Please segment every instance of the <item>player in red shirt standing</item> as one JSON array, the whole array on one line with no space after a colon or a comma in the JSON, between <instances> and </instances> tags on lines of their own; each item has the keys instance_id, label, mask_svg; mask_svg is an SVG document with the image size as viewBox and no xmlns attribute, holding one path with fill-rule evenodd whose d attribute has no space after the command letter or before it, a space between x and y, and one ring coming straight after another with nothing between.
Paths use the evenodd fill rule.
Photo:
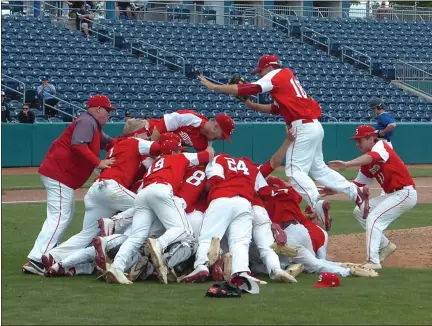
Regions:
<instances>
[{"instance_id":1,"label":"player in red shirt standing","mask_svg":"<svg viewBox=\"0 0 432 326\"><path fill-rule=\"evenodd\" d=\"M323 160L322 143L324 136L324 131L318 119L321 115L320 105L307 94L291 70L283 67L277 56L271 55L265 55L260 58L258 67L253 72L258 73L260 77L258 81L247 84L217 85L200 76L201 82L211 90L242 97L269 92L274 100L273 104L262 104L252 103L249 99L245 102L251 109L269 114L282 115L288 126L296 131L296 141L291 144L286 153L286 166L285 171L289 181L295 189L308 203L316 211L328 213L328 206L323 206L325 202L320 200L320 194L314 182L308 175L310 173L313 178L322 184L331 188L336 191L345 193L360 206L367 200L367 193L363 193L363 189L358 189L357 186L346 180L343 176L329 168Z\"/></svg>"},{"instance_id":2,"label":"player in red shirt standing","mask_svg":"<svg viewBox=\"0 0 432 326\"><path fill-rule=\"evenodd\" d=\"M132 255L137 252L149 235L152 224L159 218L167 232L157 239L148 239L148 244L153 265L161 282L167 284L168 269L163 259L163 252L171 243L182 241L192 237L192 232L184 210L175 199L174 195L179 190L188 167L207 163L214 155L214 149L210 146L204 151L197 153L181 153L184 149L176 140L168 140L161 145L161 151L162 155L155 160L145 176L143 188L138 194L134 202L135 211L132 223L132 233L121 247L111 267L107 272L107 281L122 284L128 284L132 283L124 275L125 268Z\"/></svg>"},{"instance_id":3,"label":"player in red shirt standing","mask_svg":"<svg viewBox=\"0 0 432 326\"><path fill-rule=\"evenodd\" d=\"M417 193L414 182L405 164L391 147L385 142L378 139L374 127L363 125L357 128L355 136L350 138L356 140L356 146L364 155L347 162L341 161L333 161L329 162L329 167L339 170L343 170L350 167L360 167L358 175L354 182L359 186L363 186L371 183L375 178L385 192L385 194L374 198L369 201L369 213L365 217L363 211L356 207L354 212L355 216L362 226L366 231L366 239L367 261L363 266L367 268L380 269L382 261L395 251L396 246L387 239L383 232L391 223L404 213L413 208L417 202ZM324 193L329 195L328 189L324 189Z\"/></svg>"}]
</instances>

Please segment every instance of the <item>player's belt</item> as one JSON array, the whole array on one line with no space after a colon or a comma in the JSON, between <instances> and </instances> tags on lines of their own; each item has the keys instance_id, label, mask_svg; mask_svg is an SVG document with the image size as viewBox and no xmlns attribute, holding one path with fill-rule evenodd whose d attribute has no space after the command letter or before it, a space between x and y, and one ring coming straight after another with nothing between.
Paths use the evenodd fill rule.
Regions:
<instances>
[{"instance_id":1,"label":"player's belt","mask_svg":"<svg viewBox=\"0 0 432 326\"><path fill-rule=\"evenodd\" d=\"M293 121L292 122L288 124L289 129L290 128L295 127L300 125L309 123L313 123L315 121L312 119L301 119Z\"/></svg>"},{"instance_id":2,"label":"player's belt","mask_svg":"<svg viewBox=\"0 0 432 326\"><path fill-rule=\"evenodd\" d=\"M281 226L282 230L284 230L291 225L295 225L300 223L295 219L292 219L292 220L280 223L280 228Z\"/></svg>"},{"instance_id":3,"label":"player's belt","mask_svg":"<svg viewBox=\"0 0 432 326\"><path fill-rule=\"evenodd\" d=\"M409 186L405 186L393 189L390 193L393 193L404 189L409 190L414 190L416 189L415 186L411 185Z\"/></svg>"}]
</instances>

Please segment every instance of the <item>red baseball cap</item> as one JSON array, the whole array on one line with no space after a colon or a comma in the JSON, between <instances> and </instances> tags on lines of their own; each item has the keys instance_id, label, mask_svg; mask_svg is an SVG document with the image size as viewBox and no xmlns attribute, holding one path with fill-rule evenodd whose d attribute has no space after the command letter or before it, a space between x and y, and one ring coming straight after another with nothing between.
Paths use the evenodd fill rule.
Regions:
<instances>
[{"instance_id":1,"label":"red baseball cap","mask_svg":"<svg viewBox=\"0 0 432 326\"><path fill-rule=\"evenodd\" d=\"M172 139L168 139L170 140L167 140L161 144L160 149L161 154L170 154L174 151L180 150L182 151L186 151L186 150L183 146L182 148L181 142L177 142L179 141Z\"/></svg>"},{"instance_id":2,"label":"red baseball cap","mask_svg":"<svg viewBox=\"0 0 432 326\"><path fill-rule=\"evenodd\" d=\"M224 136L224 138L231 142L231 135L233 132L235 128L235 124L233 120L227 114L223 113L222 113L215 116L215 120L220 127Z\"/></svg>"},{"instance_id":3,"label":"red baseball cap","mask_svg":"<svg viewBox=\"0 0 432 326\"><path fill-rule=\"evenodd\" d=\"M376 136L376 131L374 127L366 125L360 125L360 126L356 128L356 134L349 139L359 139L364 138L370 136Z\"/></svg>"},{"instance_id":4,"label":"red baseball cap","mask_svg":"<svg viewBox=\"0 0 432 326\"><path fill-rule=\"evenodd\" d=\"M94 95L88 99L88 108L95 107L102 107L106 109L113 110L116 108L112 107L110 101L108 97L104 95Z\"/></svg>"},{"instance_id":5,"label":"red baseball cap","mask_svg":"<svg viewBox=\"0 0 432 326\"><path fill-rule=\"evenodd\" d=\"M319 275L319 278L317 283L313 285L313 287L320 288L339 287L340 285L340 278L337 274L325 272Z\"/></svg>"},{"instance_id":6,"label":"red baseball cap","mask_svg":"<svg viewBox=\"0 0 432 326\"><path fill-rule=\"evenodd\" d=\"M168 132L160 135L159 142L161 144L169 140L174 140L178 142L181 142L182 140L180 136L172 132Z\"/></svg>"},{"instance_id":7,"label":"red baseball cap","mask_svg":"<svg viewBox=\"0 0 432 326\"><path fill-rule=\"evenodd\" d=\"M263 55L259 60L258 67L251 72L254 73L258 73L262 71L265 68L270 66L275 67L280 67L281 65L281 63L278 57L274 55Z\"/></svg>"}]
</instances>

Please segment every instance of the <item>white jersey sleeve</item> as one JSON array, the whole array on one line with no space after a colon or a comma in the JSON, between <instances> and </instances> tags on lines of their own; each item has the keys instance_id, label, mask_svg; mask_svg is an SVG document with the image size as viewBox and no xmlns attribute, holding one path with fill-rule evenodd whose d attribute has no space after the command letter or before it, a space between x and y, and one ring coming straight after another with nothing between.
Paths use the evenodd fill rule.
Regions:
<instances>
[{"instance_id":1,"label":"white jersey sleeve","mask_svg":"<svg viewBox=\"0 0 432 326\"><path fill-rule=\"evenodd\" d=\"M183 153L184 157L185 155L186 159L188 159L190 163L189 166L196 166L200 164L198 158L198 154L196 153Z\"/></svg>"},{"instance_id":2,"label":"white jersey sleeve","mask_svg":"<svg viewBox=\"0 0 432 326\"><path fill-rule=\"evenodd\" d=\"M138 140L138 148L140 155L149 155L151 146L155 142L151 141L145 140L139 138L135 138Z\"/></svg>"},{"instance_id":3,"label":"white jersey sleeve","mask_svg":"<svg viewBox=\"0 0 432 326\"><path fill-rule=\"evenodd\" d=\"M255 190L257 193L260 189L265 187L268 186L268 185L265 179L261 173L262 172L258 172L255 183Z\"/></svg>"},{"instance_id":4,"label":"white jersey sleeve","mask_svg":"<svg viewBox=\"0 0 432 326\"><path fill-rule=\"evenodd\" d=\"M368 185L372 183L374 179L368 177L361 172L361 170L359 170L356 179L354 181L357 183L361 184Z\"/></svg>"},{"instance_id":5,"label":"white jersey sleeve","mask_svg":"<svg viewBox=\"0 0 432 326\"><path fill-rule=\"evenodd\" d=\"M382 161L386 163L389 158L389 154L384 145L384 141L378 141L373 147L371 151L371 152L376 153L380 156Z\"/></svg>"},{"instance_id":6,"label":"white jersey sleeve","mask_svg":"<svg viewBox=\"0 0 432 326\"><path fill-rule=\"evenodd\" d=\"M261 94L262 93L270 92L273 88L274 86L272 82L272 78L279 72L282 70L280 69L276 69L274 70L273 70L257 81L252 83L260 86L262 90Z\"/></svg>"},{"instance_id":7,"label":"white jersey sleeve","mask_svg":"<svg viewBox=\"0 0 432 326\"><path fill-rule=\"evenodd\" d=\"M169 114L165 114L163 118L166 126L167 131L174 131L182 127L189 126L196 127L200 127L201 125L204 121L199 117L191 113L180 113L174 112Z\"/></svg>"},{"instance_id":8,"label":"white jersey sleeve","mask_svg":"<svg viewBox=\"0 0 432 326\"><path fill-rule=\"evenodd\" d=\"M207 164L205 172L206 174L207 179L210 179L211 177L218 176L224 179L225 179L223 166L215 161L218 159L219 155L215 157L214 158L214 159L210 162Z\"/></svg>"},{"instance_id":9,"label":"white jersey sleeve","mask_svg":"<svg viewBox=\"0 0 432 326\"><path fill-rule=\"evenodd\" d=\"M153 158L149 157L146 157L142 162L143 166L148 170L150 168L154 161Z\"/></svg>"}]
</instances>

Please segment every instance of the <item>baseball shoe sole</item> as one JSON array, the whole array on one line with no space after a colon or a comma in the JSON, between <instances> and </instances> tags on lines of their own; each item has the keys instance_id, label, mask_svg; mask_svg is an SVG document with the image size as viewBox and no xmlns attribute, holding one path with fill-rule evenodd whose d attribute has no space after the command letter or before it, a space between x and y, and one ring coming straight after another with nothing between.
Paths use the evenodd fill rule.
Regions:
<instances>
[{"instance_id":1,"label":"baseball shoe sole","mask_svg":"<svg viewBox=\"0 0 432 326\"><path fill-rule=\"evenodd\" d=\"M272 222L271 228L275 241L277 244L284 245L286 244L287 238L285 231L283 230L282 229L279 224L273 223Z\"/></svg>"},{"instance_id":2,"label":"baseball shoe sole","mask_svg":"<svg viewBox=\"0 0 432 326\"><path fill-rule=\"evenodd\" d=\"M107 270L107 265L106 267L107 261L107 255L106 251L107 245L107 241L102 237L95 237L92 241L92 245L93 245L96 251L96 255L95 259L96 265L100 270L105 271Z\"/></svg>"},{"instance_id":3,"label":"baseball shoe sole","mask_svg":"<svg viewBox=\"0 0 432 326\"><path fill-rule=\"evenodd\" d=\"M52 255L48 253L43 255L42 255L41 259L43 264L45 267L45 269L47 269L55 264L56 262Z\"/></svg>"},{"instance_id":4,"label":"baseball shoe sole","mask_svg":"<svg viewBox=\"0 0 432 326\"><path fill-rule=\"evenodd\" d=\"M115 267L110 267L112 268L108 269L105 275L107 283L113 284L111 283L120 284L132 284L134 283L129 280L128 280L125 274L119 269Z\"/></svg>"},{"instance_id":5,"label":"baseball shoe sole","mask_svg":"<svg viewBox=\"0 0 432 326\"><path fill-rule=\"evenodd\" d=\"M395 252L397 247L396 246L394 243L390 242L388 245L380 250L379 255L380 262L382 262L388 257Z\"/></svg>"},{"instance_id":6,"label":"baseball shoe sole","mask_svg":"<svg viewBox=\"0 0 432 326\"><path fill-rule=\"evenodd\" d=\"M367 262L361 265L361 268L377 270L382 268L381 264L379 263L375 263L368 261L370 262Z\"/></svg>"},{"instance_id":7,"label":"baseball shoe sole","mask_svg":"<svg viewBox=\"0 0 432 326\"><path fill-rule=\"evenodd\" d=\"M219 259L214 263L210 269L211 269L211 275L213 280L217 282L225 281L224 280L224 257L219 257Z\"/></svg>"},{"instance_id":8,"label":"baseball shoe sole","mask_svg":"<svg viewBox=\"0 0 432 326\"><path fill-rule=\"evenodd\" d=\"M201 283L206 282L210 274L208 269L206 266L202 265L198 265L196 269L191 273L187 275L181 279L179 280L183 283Z\"/></svg>"},{"instance_id":9,"label":"baseball shoe sole","mask_svg":"<svg viewBox=\"0 0 432 326\"><path fill-rule=\"evenodd\" d=\"M98 224L101 234L102 237L108 236L113 234L115 230L115 222L108 218L102 218L98 220Z\"/></svg>"},{"instance_id":10,"label":"baseball shoe sole","mask_svg":"<svg viewBox=\"0 0 432 326\"><path fill-rule=\"evenodd\" d=\"M180 283L180 281L174 269L173 268L169 268L168 271L167 279L169 283Z\"/></svg>"},{"instance_id":11,"label":"baseball shoe sole","mask_svg":"<svg viewBox=\"0 0 432 326\"><path fill-rule=\"evenodd\" d=\"M224 255L223 264L223 277L225 281L226 281L230 280L232 272L232 254L228 252Z\"/></svg>"},{"instance_id":12,"label":"baseball shoe sole","mask_svg":"<svg viewBox=\"0 0 432 326\"><path fill-rule=\"evenodd\" d=\"M133 282L134 281L138 278L145 269L147 269L147 265L149 261L147 257L143 256L141 256L138 261L135 265L131 267L131 269L128 274L127 278L131 281Z\"/></svg>"},{"instance_id":13,"label":"baseball shoe sole","mask_svg":"<svg viewBox=\"0 0 432 326\"><path fill-rule=\"evenodd\" d=\"M155 269L157 276L161 283L168 284L167 276L168 272L168 268L164 262L162 256L162 251L159 244L156 239L151 239L150 237L147 241L150 254L150 258L153 265Z\"/></svg>"},{"instance_id":14,"label":"baseball shoe sole","mask_svg":"<svg viewBox=\"0 0 432 326\"><path fill-rule=\"evenodd\" d=\"M340 266L345 268L358 267L362 266L362 264L352 263L346 262L344 263L338 263L339 265Z\"/></svg>"},{"instance_id":15,"label":"baseball shoe sole","mask_svg":"<svg viewBox=\"0 0 432 326\"><path fill-rule=\"evenodd\" d=\"M282 282L289 283L297 283L297 281L294 276L293 276L286 271L282 270L283 269L279 269L275 271L275 273L276 279Z\"/></svg>"},{"instance_id":16,"label":"baseball shoe sole","mask_svg":"<svg viewBox=\"0 0 432 326\"><path fill-rule=\"evenodd\" d=\"M363 213L363 219L366 219L369 213L369 197L370 195L368 186L363 186L365 187L357 187L358 193L357 199L356 200L356 204Z\"/></svg>"},{"instance_id":17,"label":"baseball shoe sole","mask_svg":"<svg viewBox=\"0 0 432 326\"><path fill-rule=\"evenodd\" d=\"M331 221L332 221L329 213L330 207L330 203L325 200L321 200L317 202L315 210L318 216L318 217L322 222L326 231L330 231L331 227Z\"/></svg>"},{"instance_id":18,"label":"baseball shoe sole","mask_svg":"<svg viewBox=\"0 0 432 326\"><path fill-rule=\"evenodd\" d=\"M378 275L378 274L374 269L366 268L358 266L354 266L349 268L350 269L350 273L352 276L367 277L377 277Z\"/></svg>"},{"instance_id":19,"label":"baseball shoe sole","mask_svg":"<svg viewBox=\"0 0 432 326\"><path fill-rule=\"evenodd\" d=\"M43 264L35 261L33 260L28 260L22 267L22 272L25 274L31 274L43 276L46 270Z\"/></svg>"},{"instance_id":20,"label":"baseball shoe sole","mask_svg":"<svg viewBox=\"0 0 432 326\"><path fill-rule=\"evenodd\" d=\"M286 245L280 245L276 243L272 243L271 247L277 254L290 257L293 258L297 256L298 254L298 250L297 248L289 247Z\"/></svg>"},{"instance_id":21,"label":"baseball shoe sole","mask_svg":"<svg viewBox=\"0 0 432 326\"><path fill-rule=\"evenodd\" d=\"M66 276L64 268L63 268L61 263L56 263L49 267L48 269L45 273L44 275L47 277L57 277Z\"/></svg>"},{"instance_id":22,"label":"baseball shoe sole","mask_svg":"<svg viewBox=\"0 0 432 326\"><path fill-rule=\"evenodd\" d=\"M291 275L291 276L296 277L301 274L304 270L304 265L302 264L294 264L290 265L284 270Z\"/></svg>"},{"instance_id":23,"label":"baseball shoe sole","mask_svg":"<svg viewBox=\"0 0 432 326\"><path fill-rule=\"evenodd\" d=\"M211 240L211 242L208 254L209 262L209 266L213 266L219 258L220 256L220 239L217 237L213 237Z\"/></svg>"}]
</instances>

